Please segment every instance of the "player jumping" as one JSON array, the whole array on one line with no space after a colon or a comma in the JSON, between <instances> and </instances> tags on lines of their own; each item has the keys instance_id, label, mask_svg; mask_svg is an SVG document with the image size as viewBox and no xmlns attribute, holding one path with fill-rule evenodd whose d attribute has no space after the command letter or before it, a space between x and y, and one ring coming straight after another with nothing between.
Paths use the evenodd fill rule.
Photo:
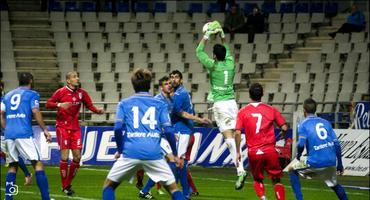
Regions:
<instances>
[{"instance_id":1,"label":"player jumping","mask_svg":"<svg viewBox=\"0 0 370 200\"><path fill-rule=\"evenodd\" d=\"M210 30L206 31L196 50L196 55L201 63L206 68L210 75L210 86L211 88L208 97L208 101L214 102L213 107L213 112L217 125L224 137L227 146L232 157L233 162L237 169L238 178L235 185L235 189L240 190L244 185L247 174L244 168L243 163L238 161L236 152L240 150L236 148L235 139L234 140L235 135L234 131L235 127L238 108L235 98L233 83L235 72L235 65L233 56L230 53L230 49L228 45L225 41L225 36L222 30L222 28L217 21L213 21L208 26ZM213 48L213 59L209 58L204 49L207 42L215 34L219 34L223 45L215 44Z\"/></svg>"}]
</instances>

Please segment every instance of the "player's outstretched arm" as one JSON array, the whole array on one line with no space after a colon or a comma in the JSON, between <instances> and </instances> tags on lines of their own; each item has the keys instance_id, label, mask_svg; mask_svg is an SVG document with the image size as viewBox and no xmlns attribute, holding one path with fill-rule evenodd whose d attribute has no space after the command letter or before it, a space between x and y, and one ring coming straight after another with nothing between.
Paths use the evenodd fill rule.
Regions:
<instances>
[{"instance_id":1,"label":"player's outstretched arm","mask_svg":"<svg viewBox=\"0 0 370 200\"><path fill-rule=\"evenodd\" d=\"M46 138L46 140L49 144L51 141L51 136L49 132L48 131L47 127L46 127L44 122L43 119L41 112L40 113L39 109L34 108L33 110L32 108L33 115L36 121L39 125L43 131Z\"/></svg>"},{"instance_id":2,"label":"player's outstretched arm","mask_svg":"<svg viewBox=\"0 0 370 200\"><path fill-rule=\"evenodd\" d=\"M92 101L90 97L87 92L84 92L83 99L83 103L84 103L86 108L87 108L91 111L97 114L104 114L104 109L98 108L97 108L94 106Z\"/></svg>"},{"instance_id":3,"label":"player's outstretched arm","mask_svg":"<svg viewBox=\"0 0 370 200\"><path fill-rule=\"evenodd\" d=\"M201 118L197 116L184 111L180 112L179 115L183 118L189 119L201 124L210 124L213 122L207 118Z\"/></svg>"},{"instance_id":4,"label":"player's outstretched arm","mask_svg":"<svg viewBox=\"0 0 370 200\"><path fill-rule=\"evenodd\" d=\"M288 129L288 128L287 124L283 124L280 128L281 130L280 135L280 139L285 139L286 137L286 133Z\"/></svg>"},{"instance_id":5,"label":"player's outstretched arm","mask_svg":"<svg viewBox=\"0 0 370 200\"><path fill-rule=\"evenodd\" d=\"M117 149L117 153L120 154L122 153L123 147L123 137L122 132L125 128L125 127L122 121L116 121L114 127L114 132L115 138Z\"/></svg>"},{"instance_id":6,"label":"player's outstretched arm","mask_svg":"<svg viewBox=\"0 0 370 200\"><path fill-rule=\"evenodd\" d=\"M3 108L0 112L1 126L1 128L5 129L6 124L5 123L5 119L4 115L5 111L4 113Z\"/></svg>"},{"instance_id":7,"label":"player's outstretched arm","mask_svg":"<svg viewBox=\"0 0 370 200\"><path fill-rule=\"evenodd\" d=\"M336 152L337 162L337 174L339 175L343 175L344 170L342 162L342 155L341 148L340 144L338 140L335 140L334 143L335 148Z\"/></svg>"}]
</instances>

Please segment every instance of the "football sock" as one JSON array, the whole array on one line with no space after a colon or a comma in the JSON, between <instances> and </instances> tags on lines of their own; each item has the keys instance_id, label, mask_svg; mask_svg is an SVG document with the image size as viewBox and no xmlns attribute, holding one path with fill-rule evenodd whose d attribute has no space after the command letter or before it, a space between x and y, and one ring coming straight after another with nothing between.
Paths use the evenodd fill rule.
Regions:
<instances>
[{"instance_id":1,"label":"football sock","mask_svg":"<svg viewBox=\"0 0 370 200\"><path fill-rule=\"evenodd\" d=\"M301 187L298 174L296 171L293 171L289 173L290 181L292 188L293 191L297 200L303 200L303 196L301 191Z\"/></svg>"},{"instance_id":2,"label":"football sock","mask_svg":"<svg viewBox=\"0 0 370 200\"><path fill-rule=\"evenodd\" d=\"M113 187L107 186L109 187L105 187L103 190L103 200L115 200L115 195Z\"/></svg>"},{"instance_id":3,"label":"football sock","mask_svg":"<svg viewBox=\"0 0 370 200\"><path fill-rule=\"evenodd\" d=\"M76 175L77 172L79 168L80 167L79 162L72 161L72 162L69 168L68 179L67 178L68 183L67 181L67 186L71 185L73 179Z\"/></svg>"},{"instance_id":4,"label":"football sock","mask_svg":"<svg viewBox=\"0 0 370 200\"><path fill-rule=\"evenodd\" d=\"M285 189L283 185L284 184L278 183L274 185L275 195L277 200L285 200Z\"/></svg>"},{"instance_id":5,"label":"football sock","mask_svg":"<svg viewBox=\"0 0 370 200\"><path fill-rule=\"evenodd\" d=\"M6 176L6 182L5 195L6 193L5 198L7 200L12 200L13 198L12 194L15 194L15 191L12 189L15 189L16 179L16 173L12 172L8 172Z\"/></svg>"},{"instance_id":6,"label":"football sock","mask_svg":"<svg viewBox=\"0 0 370 200\"><path fill-rule=\"evenodd\" d=\"M185 160L184 163L184 165L182 169L179 168L179 174L180 182L182 187L183 193L184 196L187 197L189 196L189 186L187 178L187 160Z\"/></svg>"},{"instance_id":7,"label":"football sock","mask_svg":"<svg viewBox=\"0 0 370 200\"><path fill-rule=\"evenodd\" d=\"M18 165L24 173L25 177L31 176L30 175L30 173L27 168L22 158L20 157L18 157Z\"/></svg>"},{"instance_id":8,"label":"football sock","mask_svg":"<svg viewBox=\"0 0 370 200\"><path fill-rule=\"evenodd\" d=\"M265 195L264 186L263 182L260 182L254 181L254 188L256 193L259 198L260 198Z\"/></svg>"},{"instance_id":9,"label":"football sock","mask_svg":"<svg viewBox=\"0 0 370 200\"><path fill-rule=\"evenodd\" d=\"M344 189L340 184L335 185L337 186L331 187L333 189L340 200L348 200L348 198Z\"/></svg>"},{"instance_id":10,"label":"football sock","mask_svg":"<svg viewBox=\"0 0 370 200\"><path fill-rule=\"evenodd\" d=\"M182 193L180 193L182 192L178 190L176 191L171 194L172 198L172 200L185 200L185 199Z\"/></svg>"},{"instance_id":11,"label":"football sock","mask_svg":"<svg viewBox=\"0 0 370 200\"><path fill-rule=\"evenodd\" d=\"M151 179L149 178L147 182L144 187L143 187L141 191L145 194L148 193L155 184L155 182Z\"/></svg>"},{"instance_id":12,"label":"football sock","mask_svg":"<svg viewBox=\"0 0 370 200\"><path fill-rule=\"evenodd\" d=\"M174 175L176 175L176 163L174 162L168 162L168 164L170 167Z\"/></svg>"},{"instance_id":13,"label":"football sock","mask_svg":"<svg viewBox=\"0 0 370 200\"><path fill-rule=\"evenodd\" d=\"M68 184L67 180L69 179L67 179L68 173L68 160L60 160L60 172L62 183L62 187L63 189L67 187L68 185L66 184Z\"/></svg>"},{"instance_id":14,"label":"football sock","mask_svg":"<svg viewBox=\"0 0 370 200\"><path fill-rule=\"evenodd\" d=\"M198 192L198 191L193 181L190 171L188 169L187 173L187 177L189 185L193 193L194 192Z\"/></svg>"},{"instance_id":15,"label":"football sock","mask_svg":"<svg viewBox=\"0 0 370 200\"><path fill-rule=\"evenodd\" d=\"M237 161L236 154L236 144L234 139L232 138L229 138L225 139L225 142L229 150L230 154L232 158L232 160L235 166L236 166ZM241 173L237 167L237 171L238 175Z\"/></svg>"},{"instance_id":16,"label":"football sock","mask_svg":"<svg viewBox=\"0 0 370 200\"><path fill-rule=\"evenodd\" d=\"M49 191L48 182L46 175L44 171L37 171L35 172L36 178L36 180L41 193L42 199L43 200L48 200L50 199L49 195Z\"/></svg>"}]
</instances>

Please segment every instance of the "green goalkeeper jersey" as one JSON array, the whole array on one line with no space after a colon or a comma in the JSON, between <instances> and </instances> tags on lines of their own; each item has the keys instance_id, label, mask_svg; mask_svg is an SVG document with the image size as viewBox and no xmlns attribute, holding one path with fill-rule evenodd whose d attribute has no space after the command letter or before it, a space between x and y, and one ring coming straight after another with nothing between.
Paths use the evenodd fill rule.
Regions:
<instances>
[{"instance_id":1,"label":"green goalkeeper jersey","mask_svg":"<svg viewBox=\"0 0 370 200\"><path fill-rule=\"evenodd\" d=\"M233 86L234 74L235 76L234 58L230 54L230 49L228 45L224 44L226 51L225 61L216 61L208 57L208 56L204 50L205 46L203 43L200 43L196 50L196 55L202 64L207 70L210 76L210 84L211 88L210 92L208 96L208 100L214 102L235 99L235 96Z\"/></svg>"}]
</instances>

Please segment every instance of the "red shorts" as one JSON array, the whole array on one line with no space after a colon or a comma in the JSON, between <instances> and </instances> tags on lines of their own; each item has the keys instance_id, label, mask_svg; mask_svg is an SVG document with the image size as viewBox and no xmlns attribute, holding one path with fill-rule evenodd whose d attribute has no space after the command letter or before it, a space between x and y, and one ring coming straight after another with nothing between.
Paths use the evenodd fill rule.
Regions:
<instances>
[{"instance_id":1,"label":"red shorts","mask_svg":"<svg viewBox=\"0 0 370 200\"><path fill-rule=\"evenodd\" d=\"M257 156L256 152L248 152L249 165L250 165L251 172L255 180L256 179L263 179L264 177L264 171L268 172L268 177L271 178L281 178L283 174L279 161L279 157L277 152L275 151L265 151L267 152L263 152L263 154L258 154Z\"/></svg>"},{"instance_id":2,"label":"red shorts","mask_svg":"<svg viewBox=\"0 0 370 200\"><path fill-rule=\"evenodd\" d=\"M82 149L81 134L81 133L80 129L76 130L72 130L66 129L59 127L56 128L56 133L58 142L60 149Z\"/></svg>"}]
</instances>

